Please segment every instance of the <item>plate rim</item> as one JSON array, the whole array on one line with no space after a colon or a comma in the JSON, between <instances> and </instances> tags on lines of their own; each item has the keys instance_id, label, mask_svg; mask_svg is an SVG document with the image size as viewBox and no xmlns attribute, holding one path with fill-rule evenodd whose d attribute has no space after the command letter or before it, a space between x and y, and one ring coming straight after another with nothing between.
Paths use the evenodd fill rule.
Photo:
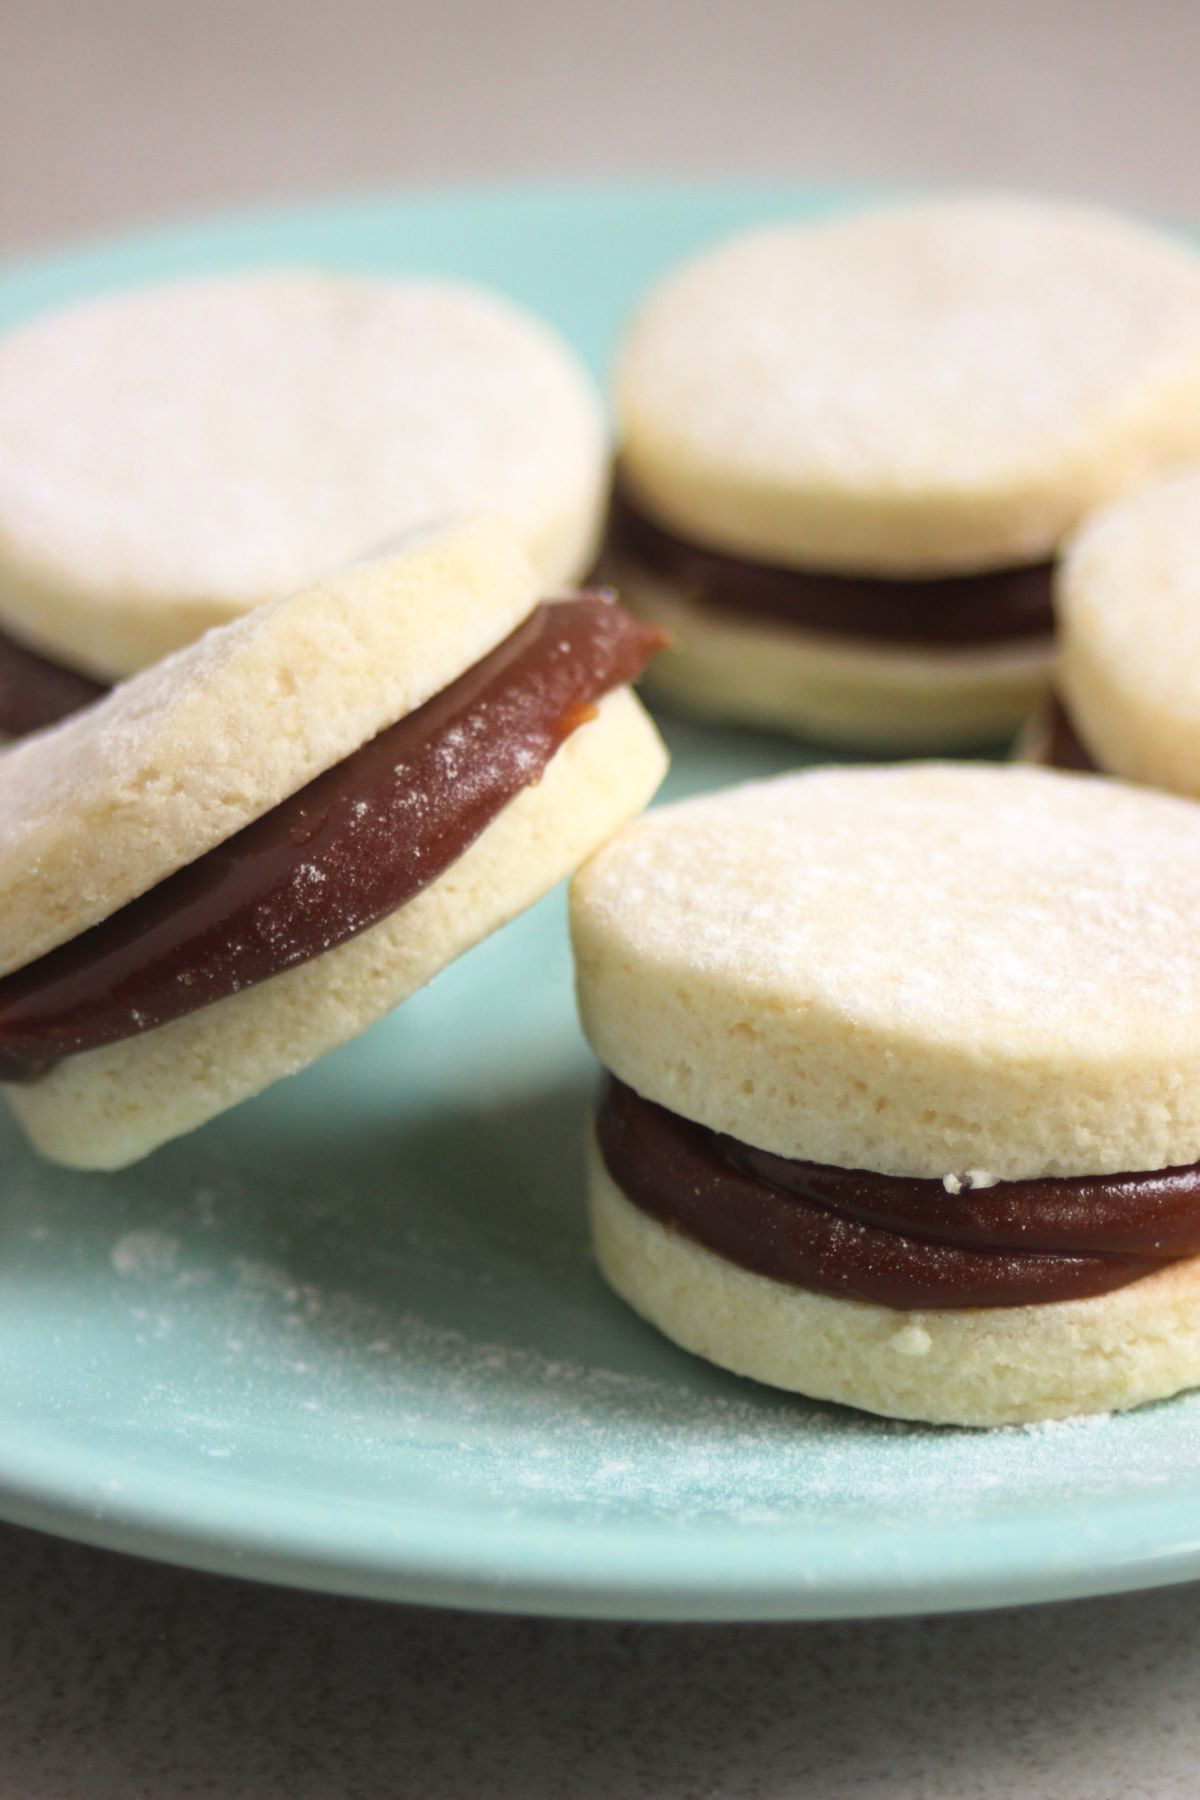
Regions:
<instances>
[{"instance_id":1,"label":"plate rim","mask_svg":"<svg viewBox=\"0 0 1200 1800\"><path fill-rule=\"evenodd\" d=\"M984 1521L982 1553L970 1519L924 1525L907 1520L883 1553L878 1519L871 1521L867 1555L855 1537L863 1521L809 1522L790 1539L773 1531L768 1560L749 1543L754 1528L719 1517L689 1530L685 1554L674 1536L670 1580L658 1574L672 1525L666 1520L614 1534L610 1523L574 1523L553 1535L543 1519L452 1522L426 1508L364 1503L363 1516L387 1521L395 1555L380 1559L378 1531L351 1543L335 1524L321 1528L322 1502L295 1488L274 1496L269 1525L247 1522L236 1484L225 1477L156 1473L153 1496L115 1498L87 1469L95 1460L46 1435L42 1446L58 1477L52 1483L37 1469L38 1456L6 1457L0 1469L0 1519L102 1548L203 1572L345 1596L503 1613L648 1622L767 1622L888 1617L981 1610L1111 1595L1182 1583L1200 1576L1200 1522L1185 1529L1178 1492L1128 1493L1086 1503L1086 1532L1060 1502L1043 1501L1009 1521ZM64 1497L62 1469L73 1460L79 1464L70 1498ZM183 1519L163 1498L179 1491L191 1502ZM206 1511L195 1503L200 1489L214 1502ZM596 1573L589 1568L592 1550L603 1552ZM1037 1553L1022 1562L1019 1550L1034 1545Z\"/></svg>"}]
</instances>

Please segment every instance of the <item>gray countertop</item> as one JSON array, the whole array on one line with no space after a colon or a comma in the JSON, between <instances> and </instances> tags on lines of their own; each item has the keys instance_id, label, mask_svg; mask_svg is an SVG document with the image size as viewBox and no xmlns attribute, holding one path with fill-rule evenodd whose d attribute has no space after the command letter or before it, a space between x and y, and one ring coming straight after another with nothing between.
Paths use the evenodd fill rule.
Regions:
<instances>
[{"instance_id":1,"label":"gray countertop","mask_svg":"<svg viewBox=\"0 0 1200 1800\"><path fill-rule=\"evenodd\" d=\"M720 1800L775 1796L1171 1800L1200 1791L1200 1597L1195 1588L970 1617L786 1627L644 1627L475 1618L275 1591L145 1564L0 1527L0 1795L5 1800L355 1799L388 1795ZM0 255L170 214L302 194L475 176L765 170L815 178L980 181L1104 195L1166 214L1200 216L1196 91L1200 62L1200 9L1179 0L961 0L722 0L700 7L683 0L437 0L289 0L0 0Z\"/></svg>"},{"instance_id":2,"label":"gray countertop","mask_svg":"<svg viewBox=\"0 0 1200 1800\"><path fill-rule=\"evenodd\" d=\"M1181 0L631 0L300 0L9 0L0 6L0 250L182 212L331 191L454 179L649 172L790 174L803 179L981 182L1098 195L1184 217L1200 215L1195 94L1200 65L1200 8Z\"/></svg>"},{"instance_id":3,"label":"gray countertop","mask_svg":"<svg viewBox=\"0 0 1200 1800\"><path fill-rule=\"evenodd\" d=\"M1162 1800L1200 1789L1200 1592L1192 1586L1133 1596L980 1615L794 1626L640 1626L477 1617L293 1593L183 1572L0 1528L0 1793L8 1800L263 1800L391 1800L477 1800L785 1800L800 1795L915 1800Z\"/></svg>"}]
</instances>

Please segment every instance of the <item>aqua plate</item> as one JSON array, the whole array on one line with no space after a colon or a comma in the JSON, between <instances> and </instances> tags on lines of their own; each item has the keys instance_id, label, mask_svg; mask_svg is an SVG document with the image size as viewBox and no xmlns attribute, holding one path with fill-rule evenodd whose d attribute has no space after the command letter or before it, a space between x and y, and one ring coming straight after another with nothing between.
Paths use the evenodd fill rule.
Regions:
<instances>
[{"instance_id":1,"label":"aqua plate","mask_svg":"<svg viewBox=\"0 0 1200 1800\"><path fill-rule=\"evenodd\" d=\"M197 1567L342 1592L483 1608L645 1618L803 1618L967 1608L1122 1590L1200 1576L1200 1397L1039 1429L978 1432L912 1427L758 1389L690 1358L660 1338L607 1293L590 1262L581 1209L581 1130L595 1073L574 1022L561 892L469 955L372 1032L310 1070L122 1175L80 1177L36 1161L7 1121L0 1129L0 1513L16 1522ZM74 296L146 278L288 260L365 269L441 271L491 282L556 321L600 372L620 321L646 282L682 254L736 226L833 207L845 196L762 186L521 189L384 199L199 225L11 268L0 280L0 327ZM669 796L780 770L803 759L780 741L672 727Z\"/></svg>"}]
</instances>

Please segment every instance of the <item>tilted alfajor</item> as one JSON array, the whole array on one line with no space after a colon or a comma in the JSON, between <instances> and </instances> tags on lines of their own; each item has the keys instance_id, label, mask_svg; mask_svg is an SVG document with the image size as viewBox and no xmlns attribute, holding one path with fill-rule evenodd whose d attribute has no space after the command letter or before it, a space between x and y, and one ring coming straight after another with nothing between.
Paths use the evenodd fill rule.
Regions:
<instances>
[{"instance_id":1,"label":"tilted alfajor","mask_svg":"<svg viewBox=\"0 0 1200 1800\"><path fill-rule=\"evenodd\" d=\"M535 578L509 527L496 519L419 534L404 552L359 566L220 628L117 689L108 699L0 756L0 1074L14 1112L39 1150L80 1167L119 1167L290 1073L363 1030L475 942L533 902L647 801L665 770L661 742L628 687L658 639L602 595L538 604Z\"/></svg>"}]
</instances>

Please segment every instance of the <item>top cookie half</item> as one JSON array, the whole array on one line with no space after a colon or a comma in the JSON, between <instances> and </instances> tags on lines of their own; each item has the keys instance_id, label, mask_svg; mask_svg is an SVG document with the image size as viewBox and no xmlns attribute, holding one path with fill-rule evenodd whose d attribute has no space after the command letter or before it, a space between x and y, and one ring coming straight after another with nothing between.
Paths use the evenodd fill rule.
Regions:
<instances>
[{"instance_id":1,"label":"top cookie half","mask_svg":"<svg viewBox=\"0 0 1200 1800\"><path fill-rule=\"evenodd\" d=\"M1043 560L1084 513L1173 459L1200 452L1200 259L1183 242L1095 210L1008 199L963 198L893 208L814 225L763 230L719 247L686 267L650 297L628 333L618 364L616 391L625 475L651 514L697 542L756 559L882 576L949 574Z\"/></svg>"},{"instance_id":2,"label":"top cookie half","mask_svg":"<svg viewBox=\"0 0 1200 1800\"><path fill-rule=\"evenodd\" d=\"M239 613L307 585L430 520L489 509L510 519L546 593L582 574L592 556L607 476L599 406L581 364L548 328L492 296L450 283L362 279L287 271L157 286L94 301L38 320L0 343L0 624L42 651L106 679L126 675Z\"/></svg>"},{"instance_id":3,"label":"top cookie half","mask_svg":"<svg viewBox=\"0 0 1200 1800\"><path fill-rule=\"evenodd\" d=\"M916 764L894 769L821 769L710 795L650 813L594 857L574 880L571 909L582 1023L599 1060L639 1094L712 1129L784 1156L920 1178L979 1168L1000 1179L1138 1171L1194 1162L1200 1155L1200 813L1193 803L1098 779L1005 767Z\"/></svg>"},{"instance_id":4,"label":"top cookie half","mask_svg":"<svg viewBox=\"0 0 1200 1800\"><path fill-rule=\"evenodd\" d=\"M0 977L76 936L221 843L442 690L508 636L535 608L538 592L527 561L503 520L486 518L415 534L391 556L358 564L208 634L114 689L107 699L0 754Z\"/></svg>"}]
</instances>

